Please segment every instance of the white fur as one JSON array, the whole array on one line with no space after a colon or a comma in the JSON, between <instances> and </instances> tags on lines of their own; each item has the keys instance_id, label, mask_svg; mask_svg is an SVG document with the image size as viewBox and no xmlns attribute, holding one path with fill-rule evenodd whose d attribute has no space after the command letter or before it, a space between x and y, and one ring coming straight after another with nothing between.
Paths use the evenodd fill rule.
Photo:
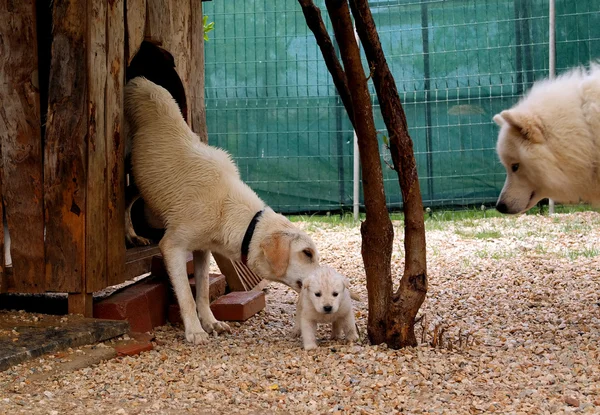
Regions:
<instances>
[{"instance_id":1,"label":"white fur","mask_svg":"<svg viewBox=\"0 0 600 415\"><path fill-rule=\"evenodd\" d=\"M240 262L242 240L252 217L261 209L265 210L257 225L249 247L248 266L262 278L284 283L297 290L303 279L319 266L319 253L314 243L308 235L294 226L287 218L274 212L241 180L237 168L225 151L202 143L185 122L176 103L167 90L143 78L135 78L125 87L125 111L129 132L133 140L132 149L133 171L136 183L145 202L165 226L165 234L159 245L180 306L187 341L197 344L206 342L207 333L229 330L227 325L215 319L209 307L208 284L209 254L213 251ZM186 260L189 251L193 252L197 291L195 305L189 285L186 270Z\"/></svg>"},{"instance_id":2,"label":"white fur","mask_svg":"<svg viewBox=\"0 0 600 415\"><path fill-rule=\"evenodd\" d=\"M316 349L316 333L317 323L332 323L332 339L340 339L344 333L348 341L355 341L359 339L354 317L348 280L329 266L322 266L307 278L305 279L297 302L296 323L293 332L295 336L302 335L304 350ZM329 312L324 307L331 307Z\"/></svg>"},{"instance_id":3,"label":"white fur","mask_svg":"<svg viewBox=\"0 0 600 415\"><path fill-rule=\"evenodd\" d=\"M562 203L576 203L583 201L594 204L600 204L600 66L592 63L589 69L579 68L570 71L554 79L537 82L525 96L513 107L494 116L494 120L500 127L497 149L498 154L507 172L507 177L497 204L509 213L525 212L543 198L550 198ZM519 164L516 172L512 172L512 166Z\"/></svg>"}]
</instances>

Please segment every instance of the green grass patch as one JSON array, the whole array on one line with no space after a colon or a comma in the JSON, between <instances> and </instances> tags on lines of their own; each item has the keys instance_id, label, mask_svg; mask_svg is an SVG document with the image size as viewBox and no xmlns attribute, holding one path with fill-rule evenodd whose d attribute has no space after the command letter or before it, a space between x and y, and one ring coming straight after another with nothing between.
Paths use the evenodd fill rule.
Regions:
<instances>
[{"instance_id":1,"label":"green grass patch","mask_svg":"<svg viewBox=\"0 0 600 415\"><path fill-rule=\"evenodd\" d=\"M570 250L566 251L565 256L571 260L571 261L575 260L580 257L591 258L598 256L600 254L600 250L597 249L592 247L588 247L581 250Z\"/></svg>"}]
</instances>

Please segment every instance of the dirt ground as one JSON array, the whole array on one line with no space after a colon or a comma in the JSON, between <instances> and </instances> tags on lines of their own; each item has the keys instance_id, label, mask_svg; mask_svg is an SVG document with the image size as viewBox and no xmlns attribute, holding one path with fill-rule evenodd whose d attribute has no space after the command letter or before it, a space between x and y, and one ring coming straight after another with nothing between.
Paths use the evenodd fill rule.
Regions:
<instances>
[{"instance_id":1,"label":"dirt ground","mask_svg":"<svg viewBox=\"0 0 600 415\"><path fill-rule=\"evenodd\" d=\"M354 305L363 341L355 345L326 341L328 330L320 329L320 348L310 352L302 351L300 340L290 338L296 295L290 290L272 283L268 288L267 309L243 324L232 324L232 334L213 338L208 346L186 345L181 327L164 326L157 330L154 350L132 357L119 357L86 367L55 370L69 355L89 353L83 349L37 359L0 373L0 414L133 414L228 413L437 414L531 414L600 413L600 213L587 212L547 217L538 215L449 222L428 220L429 295L421 311L422 318L418 331L420 347L396 351L366 344L366 295L358 226L305 222L300 224L314 237L324 261L345 273L365 301ZM396 276L402 274L403 262L401 223L395 223L397 235L393 261ZM433 348L430 344L435 332L442 333L442 347Z\"/></svg>"}]
</instances>

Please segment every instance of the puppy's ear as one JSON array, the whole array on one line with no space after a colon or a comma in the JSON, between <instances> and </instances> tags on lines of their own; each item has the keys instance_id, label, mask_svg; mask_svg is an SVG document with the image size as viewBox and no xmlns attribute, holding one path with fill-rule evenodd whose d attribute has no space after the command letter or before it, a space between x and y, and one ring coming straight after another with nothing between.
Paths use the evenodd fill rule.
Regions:
<instances>
[{"instance_id":1,"label":"puppy's ear","mask_svg":"<svg viewBox=\"0 0 600 415\"><path fill-rule=\"evenodd\" d=\"M506 123L500 114L496 114L495 116L494 114L493 120L498 126L502 126Z\"/></svg>"},{"instance_id":2,"label":"puppy's ear","mask_svg":"<svg viewBox=\"0 0 600 415\"><path fill-rule=\"evenodd\" d=\"M524 138L532 143L538 144L544 141L541 122L537 117L524 113L513 110L504 110L499 114L504 121L519 131Z\"/></svg>"},{"instance_id":3,"label":"puppy's ear","mask_svg":"<svg viewBox=\"0 0 600 415\"><path fill-rule=\"evenodd\" d=\"M261 241L260 246L267 261L274 275L278 278L282 278L285 274L289 263L290 255L291 235L280 232L278 232L270 235Z\"/></svg>"}]
</instances>

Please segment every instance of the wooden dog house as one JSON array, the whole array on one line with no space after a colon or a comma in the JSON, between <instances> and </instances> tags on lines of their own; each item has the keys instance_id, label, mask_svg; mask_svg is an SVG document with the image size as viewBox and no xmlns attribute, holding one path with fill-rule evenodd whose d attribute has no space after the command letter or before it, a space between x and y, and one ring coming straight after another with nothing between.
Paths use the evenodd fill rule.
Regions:
<instances>
[{"instance_id":1,"label":"wooden dog house","mask_svg":"<svg viewBox=\"0 0 600 415\"><path fill-rule=\"evenodd\" d=\"M2 98L0 179L2 201L0 211L7 223L11 240L12 270L4 268L4 248L0 249L0 292L69 292L69 311L91 316L93 292L148 272L152 256L158 253L156 247L126 249L124 231L125 188L124 165L124 139L122 131L122 108L126 69L145 38L171 52L186 94L188 122L203 140L207 140L204 106L204 69L202 6L201 0L111 0L107 1L55 0L47 3L48 10L35 9L45 2L24 1L0 2L0 26L3 33L0 45L0 94Z\"/></svg>"}]
</instances>

